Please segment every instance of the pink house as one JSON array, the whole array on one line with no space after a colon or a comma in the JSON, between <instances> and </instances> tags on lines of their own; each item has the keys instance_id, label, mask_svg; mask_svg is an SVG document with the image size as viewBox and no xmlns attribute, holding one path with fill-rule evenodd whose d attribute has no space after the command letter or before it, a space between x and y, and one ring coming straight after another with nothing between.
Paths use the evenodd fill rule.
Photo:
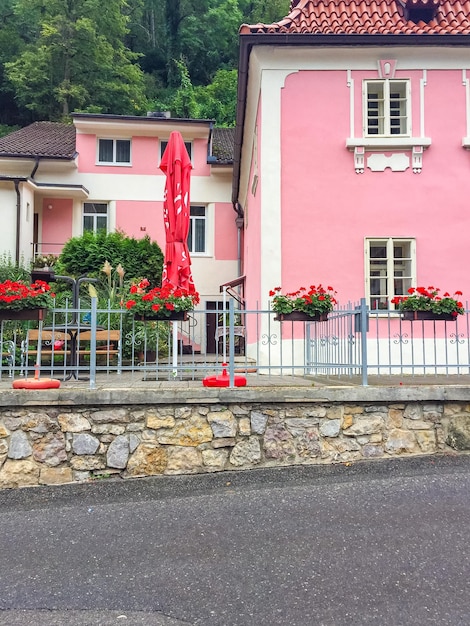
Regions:
<instances>
[{"instance_id":1,"label":"pink house","mask_svg":"<svg viewBox=\"0 0 470 626\"><path fill-rule=\"evenodd\" d=\"M86 230L105 228L110 232L118 229L135 238L148 236L164 249L163 201L165 176L158 167L171 131L176 130L182 134L193 164L190 199L191 203L190 248L194 281L201 296L201 307L209 309L217 308L221 300L220 285L239 275L240 257L239 236L235 222L237 216L230 201L232 178L234 129L216 129L210 120L171 119L161 114L150 114L146 117L85 114L73 114L73 125L45 122L38 122L0 139L0 205L2 209L3 227L0 231L0 251L19 261L29 262L35 255L58 254L66 241L73 236L79 236ZM215 351L215 315L210 315L212 327L207 330L207 351Z\"/></svg>"},{"instance_id":2,"label":"pink house","mask_svg":"<svg viewBox=\"0 0 470 626\"><path fill-rule=\"evenodd\" d=\"M467 203L470 190L470 15L467 1L454 0L347 0L338 3L325 0L292 0L288 17L275 24L242 25L240 32L239 101L235 146L232 201L244 218L243 273L246 277L247 307L267 306L269 291L277 285L292 291L303 285L317 284L334 285L341 303L366 297L371 309L388 308L394 295L406 293L409 286L432 285L470 297L469 247L470 215Z\"/></svg>"}]
</instances>

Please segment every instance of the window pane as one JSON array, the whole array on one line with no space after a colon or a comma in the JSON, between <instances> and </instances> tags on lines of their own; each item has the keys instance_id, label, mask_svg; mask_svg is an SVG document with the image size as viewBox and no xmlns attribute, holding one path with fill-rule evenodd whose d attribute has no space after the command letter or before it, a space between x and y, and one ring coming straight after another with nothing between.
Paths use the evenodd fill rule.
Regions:
<instances>
[{"instance_id":1,"label":"window pane","mask_svg":"<svg viewBox=\"0 0 470 626\"><path fill-rule=\"evenodd\" d=\"M407 128L406 83L391 83L390 88L390 134L406 134Z\"/></svg>"},{"instance_id":2,"label":"window pane","mask_svg":"<svg viewBox=\"0 0 470 626\"><path fill-rule=\"evenodd\" d=\"M130 140L116 140L116 162L121 163L130 163Z\"/></svg>"},{"instance_id":3,"label":"window pane","mask_svg":"<svg viewBox=\"0 0 470 626\"><path fill-rule=\"evenodd\" d=\"M84 214L83 225L83 230L86 231L93 231L94 229L94 220L93 216L85 215Z\"/></svg>"},{"instance_id":4,"label":"window pane","mask_svg":"<svg viewBox=\"0 0 470 626\"><path fill-rule=\"evenodd\" d=\"M105 216L97 216L96 219L96 229L99 230L107 230L107 217Z\"/></svg>"},{"instance_id":5,"label":"window pane","mask_svg":"<svg viewBox=\"0 0 470 626\"><path fill-rule=\"evenodd\" d=\"M107 214L107 204L103 203L84 203L84 213L96 214L99 213L103 214Z\"/></svg>"},{"instance_id":6,"label":"window pane","mask_svg":"<svg viewBox=\"0 0 470 626\"><path fill-rule=\"evenodd\" d=\"M99 139L99 162L113 162L113 140L103 139Z\"/></svg>"},{"instance_id":7,"label":"window pane","mask_svg":"<svg viewBox=\"0 0 470 626\"><path fill-rule=\"evenodd\" d=\"M383 84L379 83L368 83L367 88L367 130L368 134L384 134L384 99Z\"/></svg>"},{"instance_id":8,"label":"window pane","mask_svg":"<svg viewBox=\"0 0 470 626\"><path fill-rule=\"evenodd\" d=\"M190 209L190 215L193 216L200 216L205 217L205 207L199 206L191 206Z\"/></svg>"},{"instance_id":9,"label":"window pane","mask_svg":"<svg viewBox=\"0 0 470 626\"><path fill-rule=\"evenodd\" d=\"M194 252L205 252L205 220L197 219L195 222L195 248Z\"/></svg>"}]
</instances>

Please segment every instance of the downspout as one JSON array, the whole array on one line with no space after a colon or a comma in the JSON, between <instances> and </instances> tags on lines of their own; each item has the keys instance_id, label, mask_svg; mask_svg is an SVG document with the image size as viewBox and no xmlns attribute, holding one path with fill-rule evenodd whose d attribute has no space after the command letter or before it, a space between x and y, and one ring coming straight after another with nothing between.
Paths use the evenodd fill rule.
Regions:
<instances>
[{"instance_id":1,"label":"downspout","mask_svg":"<svg viewBox=\"0 0 470 626\"><path fill-rule=\"evenodd\" d=\"M243 228L244 222L244 214L243 209L240 204L237 202L232 205L237 214L235 221L237 228L237 266L238 276L242 276L242 248L241 233Z\"/></svg>"},{"instance_id":2,"label":"downspout","mask_svg":"<svg viewBox=\"0 0 470 626\"><path fill-rule=\"evenodd\" d=\"M14 179L15 192L17 197L16 206L16 239L15 262L17 266L19 266L20 258L20 235L21 213L21 196L19 186L19 179Z\"/></svg>"}]
</instances>

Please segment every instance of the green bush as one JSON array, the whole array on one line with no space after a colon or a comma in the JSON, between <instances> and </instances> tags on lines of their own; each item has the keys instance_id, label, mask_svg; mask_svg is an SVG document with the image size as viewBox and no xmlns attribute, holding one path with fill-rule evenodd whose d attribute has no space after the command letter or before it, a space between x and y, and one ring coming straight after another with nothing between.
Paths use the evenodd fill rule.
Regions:
<instances>
[{"instance_id":1,"label":"green bush","mask_svg":"<svg viewBox=\"0 0 470 626\"><path fill-rule=\"evenodd\" d=\"M31 278L30 270L25 268L23 264L16 264L8 254L4 254L0 256L0 282L4 282L8 280L16 281L21 280L28 282L30 282Z\"/></svg>"},{"instance_id":2,"label":"green bush","mask_svg":"<svg viewBox=\"0 0 470 626\"><path fill-rule=\"evenodd\" d=\"M137 278L146 277L153 286L160 285L163 265L163 253L156 242L152 242L148 236L141 239L127 237L123 232L106 233L100 230L98 233L86 232L81 236L72 238L66 242L54 269L57 275L68 275L77 277L85 274L96 277L102 277L101 271L106 260L115 268L120 263L124 269L126 280Z\"/></svg>"}]
</instances>

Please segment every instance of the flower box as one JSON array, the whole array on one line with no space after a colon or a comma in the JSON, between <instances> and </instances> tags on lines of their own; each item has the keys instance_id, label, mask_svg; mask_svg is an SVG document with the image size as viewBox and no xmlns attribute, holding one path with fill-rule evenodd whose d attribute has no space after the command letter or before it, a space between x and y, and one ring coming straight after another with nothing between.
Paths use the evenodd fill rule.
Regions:
<instances>
[{"instance_id":1,"label":"flower box","mask_svg":"<svg viewBox=\"0 0 470 626\"><path fill-rule=\"evenodd\" d=\"M329 286L325 288L321 285L311 285L308 289L302 287L294 292L286 293L282 293L281 287L277 287L269 292L269 296L273 298L271 305L272 310L276 313L275 321L302 321L307 322L322 321L326 321L328 314L333 308L336 303L334 287Z\"/></svg>"},{"instance_id":2,"label":"flower box","mask_svg":"<svg viewBox=\"0 0 470 626\"><path fill-rule=\"evenodd\" d=\"M289 313L278 313L274 319L281 322L286 321L319 322L327 321L328 317L328 313L319 313L312 315L306 313L301 311L293 311Z\"/></svg>"},{"instance_id":3,"label":"flower box","mask_svg":"<svg viewBox=\"0 0 470 626\"><path fill-rule=\"evenodd\" d=\"M395 296L390 303L396 305L398 310L402 315L402 319L411 321L422 320L430 320L455 321L458 315L463 315L465 312L462 302L446 292L441 296L439 295L440 289L432 286L427 288L423 287L409 287L407 296ZM462 296L462 292L456 291L454 296Z\"/></svg>"},{"instance_id":4,"label":"flower box","mask_svg":"<svg viewBox=\"0 0 470 626\"><path fill-rule=\"evenodd\" d=\"M188 311L173 311L166 314L163 312L151 312L143 314L134 314L134 319L137 321L187 321L188 317Z\"/></svg>"},{"instance_id":5,"label":"flower box","mask_svg":"<svg viewBox=\"0 0 470 626\"><path fill-rule=\"evenodd\" d=\"M456 321L458 317L448 313L435 313L431 311L404 311L402 314L402 319L408 321L425 321L429 320L452 321Z\"/></svg>"},{"instance_id":6,"label":"flower box","mask_svg":"<svg viewBox=\"0 0 470 626\"><path fill-rule=\"evenodd\" d=\"M128 298L124 305L133 315L135 320L142 321L184 321L188 319L188 311L192 311L199 302L199 295L197 292L191 293L182 288L169 286L149 288L150 284L147 279L142 279L139 283L131 285Z\"/></svg>"},{"instance_id":7,"label":"flower box","mask_svg":"<svg viewBox=\"0 0 470 626\"><path fill-rule=\"evenodd\" d=\"M40 321L44 320L47 313L48 309L44 308L32 308L30 309L20 309L16 310L6 309L0 309L0 321L7 320L29 320Z\"/></svg>"}]
</instances>

